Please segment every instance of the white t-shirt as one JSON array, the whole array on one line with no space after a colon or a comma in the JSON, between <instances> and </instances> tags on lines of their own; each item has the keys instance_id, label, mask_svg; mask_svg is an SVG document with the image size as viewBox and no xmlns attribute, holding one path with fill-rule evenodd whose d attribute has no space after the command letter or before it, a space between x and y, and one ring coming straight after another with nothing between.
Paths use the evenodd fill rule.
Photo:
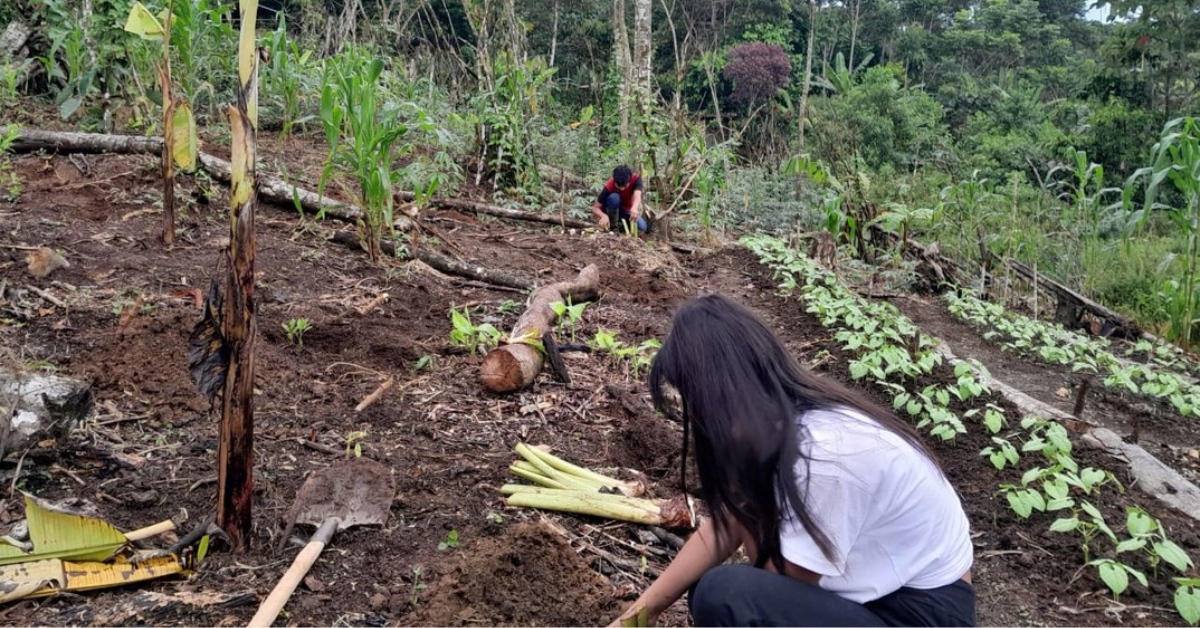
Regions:
<instances>
[{"instance_id":1,"label":"white t-shirt","mask_svg":"<svg viewBox=\"0 0 1200 628\"><path fill-rule=\"evenodd\" d=\"M876 600L904 586L927 590L954 583L973 565L973 549L969 534L969 523L956 492L933 463L904 440L853 409L807 411L800 420L803 453L810 459L807 468L802 460L797 463L796 473L809 513L834 546L838 560L830 563L796 517L785 517L781 524L781 549L784 559L821 575L819 586L860 604Z\"/></svg>"}]
</instances>

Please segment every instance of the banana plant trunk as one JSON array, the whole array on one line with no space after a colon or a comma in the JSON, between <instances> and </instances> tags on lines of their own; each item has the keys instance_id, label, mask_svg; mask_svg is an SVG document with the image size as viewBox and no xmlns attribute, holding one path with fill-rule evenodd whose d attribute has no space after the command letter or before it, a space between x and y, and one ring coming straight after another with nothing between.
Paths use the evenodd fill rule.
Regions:
<instances>
[{"instance_id":1,"label":"banana plant trunk","mask_svg":"<svg viewBox=\"0 0 1200 628\"><path fill-rule=\"evenodd\" d=\"M255 43L255 28L258 0L240 0L241 32L238 55L239 85L237 104L229 109L232 131L231 164L231 236L226 262L228 273L222 332L229 346L229 362L222 400L219 447L217 523L230 537L237 551L243 552L248 548L252 521L253 469L253 397L256 327L254 292L255 233L254 224L256 202L255 167L257 112L257 59Z\"/></svg>"},{"instance_id":2,"label":"banana plant trunk","mask_svg":"<svg viewBox=\"0 0 1200 628\"><path fill-rule=\"evenodd\" d=\"M175 239L174 164L172 149L174 145L173 132L173 122L175 106L171 93L170 34L174 27L173 1L168 3L166 23L163 28L163 62L159 69L162 95L163 113L162 173L164 185L163 210L163 230L161 238L165 244L172 244Z\"/></svg>"}]
</instances>

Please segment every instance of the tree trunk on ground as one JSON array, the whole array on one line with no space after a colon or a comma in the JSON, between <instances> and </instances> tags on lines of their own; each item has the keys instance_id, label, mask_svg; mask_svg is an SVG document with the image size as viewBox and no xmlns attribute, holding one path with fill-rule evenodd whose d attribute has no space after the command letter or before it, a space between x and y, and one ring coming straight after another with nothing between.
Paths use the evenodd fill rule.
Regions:
<instances>
[{"instance_id":1,"label":"tree trunk on ground","mask_svg":"<svg viewBox=\"0 0 1200 628\"><path fill-rule=\"evenodd\" d=\"M557 317L550 305L570 298L575 302L597 298L599 291L599 270L595 264L585 267L574 280L561 282L541 287L531 295L528 307L516 323L509 337L514 338L529 337L538 338L553 326ZM538 349L523 343L514 343L497 348L486 355L481 368L482 382L487 389L499 393L516 391L531 385L543 366L544 356Z\"/></svg>"},{"instance_id":2,"label":"tree trunk on ground","mask_svg":"<svg viewBox=\"0 0 1200 628\"><path fill-rule=\"evenodd\" d=\"M76 153L152 154L160 152L163 146L161 137L152 137L69 132L47 131L35 129L21 128L17 138L11 148L15 152L31 152L41 150L59 152L68 154Z\"/></svg>"},{"instance_id":3,"label":"tree trunk on ground","mask_svg":"<svg viewBox=\"0 0 1200 628\"><path fill-rule=\"evenodd\" d=\"M535 283L527 279L477 265L472 265L423 249L410 250L410 257L423 262L440 272L500 286L522 290L532 290ZM354 248L361 248L361 242L357 234L347 231L340 231L332 234L329 240ZM381 251L390 256L396 256L396 243L385 240L381 242Z\"/></svg>"},{"instance_id":4,"label":"tree trunk on ground","mask_svg":"<svg viewBox=\"0 0 1200 628\"><path fill-rule=\"evenodd\" d=\"M475 201L460 199L438 199L430 202L431 206L439 208L493 216L502 218L555 225L566 228L585 229L595 227L594 223L574 219L564 218L548 214L530 212L497 206ZM397 198L406 202L411 202L416 197L410 192L399 192Z\"/></svg>"},{"instance_id":5,"label":"tree trunk on ground","mask_svg":"<svg viewBox=\"0 0 1200 628\"><path fill-rule=\"evenodd\" d=\"M229 350L229 364L223 390L218 449L219 463L218 473L217 524L229 535L236 550L242 552L248 550L252 526L253 476L253 396L255 367L254 354L256 334L254 261L256 250L254 227L256 203L255 176L257 108L257 54L254 37L257 13L257 0L241 0L242 16L239 56L239 87L237 104L229 109L232 133L231 233L226 262L228 273L222 334Z\"/></svg>"},{"instance_id":6,"label":"tree trunk on ground","mask_svg":"<svg viewBox=\"0 0 1200 628\"><path fill-rule=\"evenodd\" d=\"M801 98L797 114L798 120L798 129L799 149L802 154L805 150L805 124L809 93L811 88L812 68L812 62L816 25L817 9L816 0L808 0L809 18L805 60L805 70Z\"/></svg>"}]
</instances>

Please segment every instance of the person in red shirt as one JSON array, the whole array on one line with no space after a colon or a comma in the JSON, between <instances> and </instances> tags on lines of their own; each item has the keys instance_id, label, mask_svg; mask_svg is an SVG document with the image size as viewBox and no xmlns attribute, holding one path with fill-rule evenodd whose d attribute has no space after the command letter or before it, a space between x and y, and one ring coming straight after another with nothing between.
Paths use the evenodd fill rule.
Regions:
<instances>
[{"instance_id":1,"label":"person in red shirt","mask_svg":"<svg viewBox=\"0 0 1200 628\"><path fill-rule=\"evenodd\" d=\"M640 175L633 173L627 165L620 165L614 169L612 178L605 183L593 205L593 213L602 229L611 229L621 231L626 231L630 222L635 222L639 231L643 233L648 232L648 224L645 218L641 216L643 185Z\"/></svg>"}]
</instances>

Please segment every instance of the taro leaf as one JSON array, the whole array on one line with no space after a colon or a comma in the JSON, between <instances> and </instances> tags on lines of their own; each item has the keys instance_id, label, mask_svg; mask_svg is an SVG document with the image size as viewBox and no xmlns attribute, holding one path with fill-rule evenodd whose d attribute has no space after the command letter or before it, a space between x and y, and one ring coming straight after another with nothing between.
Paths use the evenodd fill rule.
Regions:
<instances>
[{"instance_id":1,"label":"taro leaf","mask_svg":"<svg viewBox=\"0 0 1200 628\"><path fill-rule=\"evenodd\" d=\"M190 104L185 100L181 100L176 104L172 116L172 143L171 152L175 165L183 172L190 172L195 170L198 151L197 144L196 125Z\"/></svg>"},{"instance_id":2,"label":"taro leaf","mask_svg":"<svg viewBox=\"0 0 1200 628\"><path fill-rule=\"evenodd\" d=\"M25 504L31 542L34 549L27 554L17 547L9 545L0 545L0 566L52 558L63 558L81 560L105 560L113 556L117 550L126 544L126 538L121 532L103 520L51 510L40 504L31 495L25 494Z\"/></svg>"},{"instance_id":3,"label":"taro leaf","mask_svg":"<svg viewBox=\"0 0 1200 628\"><path fill-rule=\"evenodd\" d=\"M127 31L149 40L162 40L164 33L162 23L140 2L134 2L124 28Z\"/></svg>"},{"instance_id":4,"label":"taro leaf","mask_svg":"<svg viewBox=\"0 0 1200 628\"><path fill-rule=\"evenodd\" d=\"M188 342L188 367L193 380L202 394L207 397L212 405L224 388L229 361L229 347L222 333L223 307L224 297L217 280L213 279L205 300L203 317L193 329Z\"/></svg>"}]
</instances>

